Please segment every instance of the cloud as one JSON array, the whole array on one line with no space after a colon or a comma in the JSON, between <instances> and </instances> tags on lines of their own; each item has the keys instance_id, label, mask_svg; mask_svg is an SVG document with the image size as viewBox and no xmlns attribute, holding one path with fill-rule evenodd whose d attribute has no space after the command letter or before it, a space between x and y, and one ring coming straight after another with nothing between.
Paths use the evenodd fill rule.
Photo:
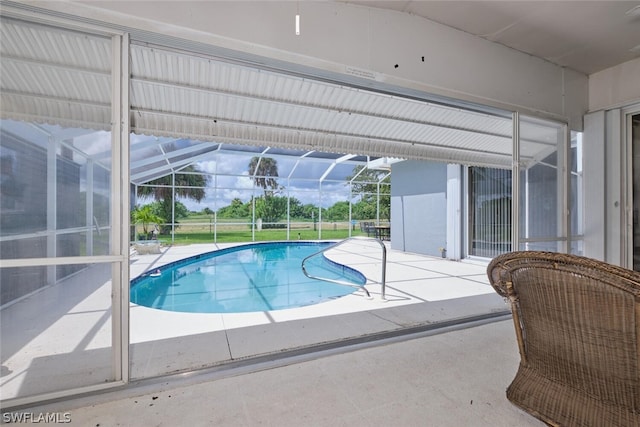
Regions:
<instances>
[{"instance_id":1,"label":"cloud","mask_svg":"<svg viewBox=\"0 0 640 427\"><path fill-rule=\"evenodd\" d=\"M330 163L306 159L302 159L293 172L291 180L287 180L298 158L278 159L279 173L278 183L286 188L279 194L286 196L290 194L304 204L320 205L325 208L329 207L340 201L347 201L349 197L349 188L345 181L340 181L352 173L352 166L338 165L330 175L331 181L325 180L322 184L322 193L320 194L319 178L327 171ZM199 203L188 200L181 200L189 210L200 211L206 207L215 210L229 205L233 199L237 198L245 202L250 201L252 194L258 196L263 193L261 188L256 188L254 193L254 184L248 173L247 167L253 154L238 155L220 154L215 159L197 162L196 167L204 172L218 175L215 181L211 180L210 185L217 181L218 191L211 188L207 189L205 198Z\"/></svg>"},{"instance_id":2,"label":"cloud","mask_svg":"<svg viewBox=\"0 0 640 427\"><path fill-rule=\"evenodd\" d=\"M204 161L198 162L195 164L195 168L200 171L203 172L211 174L215 174L216 173L217 161L215 160L212 160L208 161Z\"/></svg>"}]
</instances>

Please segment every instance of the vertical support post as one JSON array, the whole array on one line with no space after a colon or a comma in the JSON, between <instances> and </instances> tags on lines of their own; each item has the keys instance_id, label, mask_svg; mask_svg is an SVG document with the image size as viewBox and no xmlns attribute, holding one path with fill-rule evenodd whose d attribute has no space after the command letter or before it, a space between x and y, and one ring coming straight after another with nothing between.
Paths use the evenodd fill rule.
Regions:
<instances>
[{"instance_id":1,"label":"vertical support post","mask_svg":"<svg viewBox=\"0 0 640 427\"><path fill-rule=\"evenodd\" d=\"M289 241L290 239L290 231L291 227L290 214L290 180L291 179L287 178L287 225L286 240Z\"/></svg>"},{"instance_id":2,"label":"vertical support post","mask_svg":"<svg viewBox=\"0 0 640 427\"><path fill-rule=\"evenodd\" d=\"M124 261L112 263L112 331L114 380L128 382L130 374L129 369L129 245L130 223L130 180L129 153L130 149L129 130L129 34L123 34L112 37L112 138L111 146L112 152L111 187L111 234L112 246L110 252L121 257Z\"/></svg>"},{"instance_id":3,"label":"vertical support post","mask_svg":"<svg viewBox=\"0 0 640 427\"><path fill-rule=\"evenodd\" d=\"M608 223L609 217L607 192L611 190L608 171L609 167L610 150L606 142L607 138L606 111L600 111L584 115L584 133L582 142L584 147L582 161L583 171L588 172L581 175L584 188L589 190L583 193L584 198L582 206L590 206L583 213L584 238L583 243L584 255L593 258L604 261L608 258L607 250L609 237L609 230ZM590 230L586 234L584 230Z\"/></svg>"},{"instance_id":4,"label":"vertical support post","mask_svg":"<svg viewBox=\"0 0 640 427\"><path fill-rule=\"evenodd\" d=\"M576 212L576 226L577 240L581 240L578 236L582 236L584 232L584 209L581 208L585 206L584 199L583 165L583 148L582 133L577 133L576 148L576 158L577 162L576 167L576 202L575 206ZM569 236L572 236L573 222L570 221L568 231ZM570 201L573 194L569 193L568 198ZM569 240L569 251L571 251L571 240ZM569 184L569 188L572 188L570 180ZM569 175L571 180L571 172ZM570 210L570 217L572 216Z\"/></svg>"},{"instance_id":5,"label":"vertical support post","mask_svg":"<svg viewBox=\"0 0 640 427\"><path fill-rule=\"evenodd\" d=\"M386 268L387 264L386 259L387 255L386 251L386 247L383 243L379 241L380 244L382 248L382 259L381 282L381 300L386 301Z\"/></svg>"},{"instance_id":6,"label":"vertical support post","mask_svg":"<svg viewBox=\"0 0 640 427\"><path fill-rule=\"evenodd\" d=\"M253 180L252 193L252 222L251 226L252 232L252 242L255 242L255 234L256 225L255 204L255 189L256 185L255 184L255 180Z\"/></svg>"},{"instance_id":7,"label":"vertical support post","mask_svg":"<svg viewBox=\"0 0 640 427\"><path fill-rule=\"evenodd\" d=\"M471 243L472 239L472 232L471 228L472 216L470 211L471 207L471 185L469 176L470 176L469 166L463 166L462 171L462 181L461 185L462 197L462 218L464 218L462 225L462 251L461 256L468 256L472 255L472 247Z\"/></svg>"},{"instance_id":8,"label":"vertical support post","mask_svg":"<svg viewBox=\"0 0 640 427\"><path fill-rule=\"evenodd\" d=\"M47 210L46 227L47 231L46 236L46 250L47 258L56 258L56 245L57 235L56 231L57 225L57 154L56 156L57 141L51 137L48 139L47 152ZM47 266L47 283L52 286L56 281L56 266Z\"/></svg>"},{"instance_id":9,"label":"vertical support post","mask_svg":"<svg viewBox=\"0 0 640 427\"><path fill-rule=\"evenodd\" d=\"M176 178L175 177L175 171L173 171L172 174L172 184L171 188L172 196L171 217L172 225L171 229L173 230L171 232L172 236L172 243L175 243L175 209L176 201L175 182Z\"/></svg>"},{"instance_id":10,"label":"vertical support post","mask_svg":"<svg viewBox=\"0 0 640 427\"><path fill-rule=\"evenodd\" d=\"M93 256L94 238L93 240L94 233L94 225L96 228L100 226L94 223L93 201L94 189L94 161L91 159L87 159L86 172L86 189L85 212L86 234L85 238L86 254L88 256ZM95 231L99 233L99 229L95 230Z\"/></svg>"},{"instance_id":11,"label":"vertical support post","mask_svg":"<svg viewBox=\"0 0 640 427\"><path fill-rule=\"evenodd\" d=\"M320 180L319 185L319 205L318 210L319 208L318 215L318 239L321 240L322 238L322 183Z\"/></svg>"},{"instance_id":12,"label":"vertical support post","mask_svg":"<svg viewBox=\"0 0 640 427\"><path fill-rule=\"evenodd\" d=\"M638 204L634 199L635 176L638 174L633 171L638 168L638 163L633 154L638 155L637 148L634 143L634 116L638 114L634 108L630 111L625 109L623 115L624 119L621 139L625 161L621 165L620 172L623 182L621 196L621 201L623 220L621 227L622 233L625 237L622 242L621 265L629 269L636 270L634 259L637 227L634 220L634 212L635 208Z\"/></svg>"},{"instance_id":13,"label":"vertical support post","mask_svg":"<svg viewBox=\"0 0 640 427\"><path fill-rule=\"evenodd\" d=\"M138 184L134 185L134 207L137 206L138 198ZM132 229L134 233L133 232L133 237L136 242L138 239L137 230L137 226L136 224L132 224L131 226L130 224L130 230ZM131 206L130 209L132 208Z\"/></svg>"},{"instance_id":14,"label":"vertical support post","mask_svg":"<svg viewBox=\"0 0 640 427\"><path fill-rule=\"evenodd\" d=\"M376 195L376 225L379 226L380 224L380 179L376 184L376 190L377 188Z\"/></svg>"},{"instance_id":15,"label":"vertical support post","mask_svg":"<svg viewBox=\"0 0 640 427\"><path fill-rule=\"evenodd\" d=\"M570 184L571 177L570 152L570 132L566 124L562 126L562 134L559 140L560 147L558 147L559 158L558 159L559 164L558 168L560 172L558 177L559 183L558 187L562 197L559 202L562 206L559 220L560 228L561 246L560 251L564 253L570 253L571 245L571 232L570 197L571 197Z\"/></svg>"},{"instance_id":16,"label":"vertical support post","mask_svg":"<svg viewBox=\"0 0 640 427\"><path fill-rule=\"evenodd\" d=\"M462 258L462 241L459 233L463 226L462 223L462 166L455 164L447 164L447 190L446 194L447 206L446 241L446 250L450 259L458 260Z\"/></svg>"},{"instance_id":17,"label":"vertical support post","mask_svg":"<svg viewBox=\"0 0 640 427\"><path fill-rule=\"evenodd\" d=\"M218 199L218 178L217 167L218 163L217 154L216 152L215 172L214 177L214 234L213 239L214 243L217 243L217 221Z\"/></svg>"},{"instance_id":18,"label":"vertical support post","mask_svg":"<svg viewBox=\"0 0 640 427\"><path fill-rule=\"evenodd\" d=\"M353 183L349 182L349 218L348 216L349 223L348 227L349 231L348 233L348 237L352 237L353 221L352 215L353 195L352 188L352 184Z\"/></svg>"},{"instance_id":19,"label":"vertical support post","mask_svg":"<svg viewBox=\"0 0 640 427\"><path fill-rule=\"evenodd\" d=\"M524 231L518 225L519 234L522 230L524 233L524 238L526 239L530 237L531 230L530 215L531 210L529 204L531 198L529 185L530 181L529 176L529 170L527 167L524 171L524 200L522 206L519 205L520 212L519 218L523 217L522 210L524 210ZM528 241L525 245L526 250L530 249L529 248L530 244ZM519 204L519 198L517 203ZM519 238L523 236L519 236Z\"/></svg>"},{"instance_id":20,"label":"vertical support post","mask_svg":"<svg viewBox=\"0 0 640 427\"><path fill-rule=\"evenodd\" d=\"M628 236L625 235L623 218L624 206L623 182L622 178L625 167L623 144L619 143L623 140L623 117L622 110L618 108L605 111L604 136L605 151L604 155L605 165L605 191L597 196L605 196L605 237L604 241L606 257L605 261L611 264L626 266L628 261L623 255L622 251ZM593 191L592 187L588 187L589 191Z\"/></svg>"},{"instance_id":21,"label":"vertical support post","mask_svg":"<svg viewBox=\"0 0 640 427\"><path fill-rule=\"evenodd\" d=\"M519 239L520 203L520 117L518 112L514 112L512 115L512 123L513 127L512 136L512 204L511 221L511 241L512 251L516 251L519 250Z\"/></svg>"}]
</instances>

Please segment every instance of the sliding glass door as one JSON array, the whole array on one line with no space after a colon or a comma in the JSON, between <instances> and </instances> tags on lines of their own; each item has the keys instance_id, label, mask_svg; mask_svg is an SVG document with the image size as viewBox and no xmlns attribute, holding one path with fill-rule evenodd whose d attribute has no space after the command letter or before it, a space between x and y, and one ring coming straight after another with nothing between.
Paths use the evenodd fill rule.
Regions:
<instances>
[{"instance_id":1,"label":"sliding glass door","mask_svg":"<svg viewBox=\"0 0 640 427\"><path fill-rule=\"evenodd\" d=\"M469 205L469 255L490 258L511 250L512 206L512 171L507 169L499 169L483 167L469 167L468 171Z\"/></svg>"},{"instance_id":2,"label":"sliding glass door","mask_svg":"<svg viewBox=\"0 0 640 427\"><path fill-rule=\"evenodd\" d=\"M626 116L626 129L627 139L631 152L631 168L632 172L631 181L632 192L631 196L632 200L632 218L627 222L631 224L631 238L629 244L633 245L631 250L632 258L630 265L633 270L640 271L640 112L635 112Z\"/></svg>"}]
</instances>

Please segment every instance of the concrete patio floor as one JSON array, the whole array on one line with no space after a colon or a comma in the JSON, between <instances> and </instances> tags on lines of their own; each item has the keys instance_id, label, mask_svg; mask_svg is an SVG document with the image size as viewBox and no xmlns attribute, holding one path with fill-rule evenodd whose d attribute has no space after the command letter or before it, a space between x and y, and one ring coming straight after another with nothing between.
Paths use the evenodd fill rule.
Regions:
<instances>
[{"instance_id":1,"label":"concrete patio floor","mask_svg":"<svg viewBox=\"0 0 640 427\"><path fill-rule=\"evenodd\" d=\"M72 425L85 426L302 426L489 426L493 427L540 426L544 424L511 404L505 397L505 390L515 374L519 358L515 341L512 320L508 319L463 329L355 346L222 370L206 370L194 375L179 375L155 381L140 382L127 389L21 410L35 414L56 412L69 417Z\"/></svg>"}]
</instances>

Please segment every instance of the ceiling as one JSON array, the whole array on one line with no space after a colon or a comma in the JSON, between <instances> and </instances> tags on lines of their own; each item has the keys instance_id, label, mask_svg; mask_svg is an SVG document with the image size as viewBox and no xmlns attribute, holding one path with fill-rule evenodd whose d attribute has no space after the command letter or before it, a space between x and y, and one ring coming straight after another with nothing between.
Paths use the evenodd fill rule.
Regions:
<instances>
[{"instance_id":1,"label":"ceiling","mask_svg":"<svg viewBox=\"0 0 640 427\"><path fill-rule=\"evenodd\" d=\"M336 0L346 3L398 11L419 16L547 60L555 64L581 72L588 75L633 59L640 57L640 1L605 1L393 1L362 1Z\"/></svg>"}]
</instances>

